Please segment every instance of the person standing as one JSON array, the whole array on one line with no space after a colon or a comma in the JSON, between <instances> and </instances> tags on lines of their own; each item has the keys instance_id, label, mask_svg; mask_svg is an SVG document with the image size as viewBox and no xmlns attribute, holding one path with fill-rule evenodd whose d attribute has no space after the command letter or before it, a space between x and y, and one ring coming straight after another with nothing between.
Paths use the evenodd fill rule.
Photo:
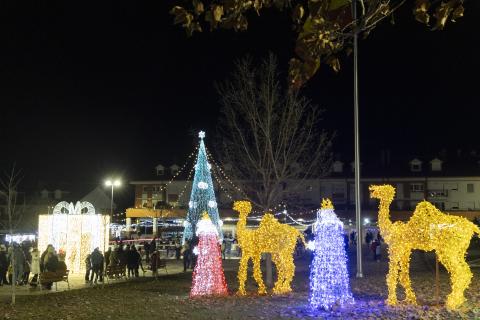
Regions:
<instances>
[{"instance_id":1,"label":"person standing","mask_svg":"<svg viewBox=\"0 0 480 320\"><path fill-rule=\"evenodd\" d=\"M377 255L376 257L378 243L377 240L373 240L375 241L372 241L371 245L371 249L373 253L373 260L376 261L377 259Z\"/></svg>"},{"instance_id":2,"label":"person standing","mask_svg":"<svg viewBox=\"0 0 480 320\"><path fill-rule=\"evenodd\" d=\"M30 271L33 275L33 277L31 280L30 285L36 287L38 284L38 276L40 272L40 254L37 248L33 248L31 252L31 260Z\"/></svg>"},{"instance_id":3,"label":"person standing","mask_svg":"<svg viewBox=\"0 0 480 320\"><path fill-rule=\"evenodd\" d=\"M150 267L151 265L152 276L154 276L156 278L158 275L158 269L160 262L160 258L158 250L151 255L151 262Z\"/></svg>"},{"instance_id":4,"label":"person standing","mask_svg":"<svg viewBox=\"0 0 480 320\"><path fill-rule=\"evenodd\" d=\"M135 277L139 277L139 268L141 261L141 257L136 248L133 244L131 250L130 256L131 254L131 259L132 267L134 274Z\"/></svg>"},{"instance_id":5,"label":"person standing","mask_svg":"<svg viewBox=\"0 0 480 320\"><path fill-rule=\"evenodd\" d=\"M144 241L143 246L144 244L145 256L145 260L147 264L150 262L150 244L146 241Z\"/></svg>"},{"instance_id":6,"label":"person standing","mask_svg":"<svg viewBox=\"0 0 480 320\"><path fill-rule=\"evenodd\" d=\"M26 262L25 255L22 249L18 244L14 244L13 254L15 257L14 266L13 264L16 282L17 285L23 285L24 267Z\"/></svg>"},{"instance_id":7,"label":"person standing","mask_svg":"<svg viewBox=\"0 0 480 320\"><path fill-rule=\"evenodd\" d=\"M5 245L1 243L0 248L0 286L5 285L3 284L8 284L7 278L8 264L9 266L7 255L7 250Z\"/></svg>"},{"instance_id":8,"label":"person standing","mask_svg":"<svg viewBox=\"0 0 480 320\"><path fill-rule=\"evenodd\" d=\"M90 256L90 258L92 269L92 273L91 275L90 282L98 283L96 281L103 282L103 270L104 258L98 247L94 249L94 250ZM94 278L95 275L95 280Z\"/></svg>"},{"instance_id":9,"label":"person standing","mask_svg":"<svg viewBox=\"0 0 480 320\"><path fill-rule=\"evenodd\" d=\"M105 253L105 265L108 266L110 265L110 257L112 253L112 250L110 246L107 251Z\"/></svg>"},{"instance_id":10,"label":"person standing","mask_svg":"<svg viewBox=\"0 0 480 320\"><path fill-rule=\"evenodd\" d=\"M190 265L191 254L190 241L186 240L182 247L183 261L184 268L184 272L186 272Z\"/></svg>"},{"instance_id":11,"label":"person standing","mask_svg":"<svg viewBox=\"0 0 480 320\"><path fill-rule=\"evenodd\" d=\"M85 277L85 283L89 283L90 281L90 274L92 269L91 262L91 254L87 254L86 258L85 259L85 266L86 270Z\"/></svg>"},{"instance_id":12,"label":"person standing","mask_svg":"<svg viewBox=\"0 0 480 320\"><path fill-rule=\"evenodd\" d=\"M181 255L181 250L180 241L177 239L175 242L175 256L176 260L179 260Z\"/></svg>"}]
</instances>

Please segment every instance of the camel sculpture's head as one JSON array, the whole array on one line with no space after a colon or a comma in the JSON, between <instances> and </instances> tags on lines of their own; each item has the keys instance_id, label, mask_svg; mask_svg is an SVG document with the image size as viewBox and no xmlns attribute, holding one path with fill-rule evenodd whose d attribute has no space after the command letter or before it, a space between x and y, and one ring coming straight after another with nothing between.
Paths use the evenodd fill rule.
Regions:
<instances>
[{"instance_id":1,"label":"camel sculpture's head","mask_svg":"<svg viewBox=\"0 0 480 320\"><path fill-rule=\"evenodd\" d=\"M395 193L395 189L393 186L389 185L372 185L369 187L370 193L370 197L382 200L390 201L390 202L394 199Z\"/></svg>"},{"instance_id":2,"label":"camel sculpture's head","mask_svg":"<svg viewBox=\"0 0 480 320\"><path fill-rule=\"evenodd\" d=\"M239 212L239 214L240 218L245 217L251 212L252 208L251 203L248 201L235 201L233 207L234 210Z\"/></svg>"}]
</instances>

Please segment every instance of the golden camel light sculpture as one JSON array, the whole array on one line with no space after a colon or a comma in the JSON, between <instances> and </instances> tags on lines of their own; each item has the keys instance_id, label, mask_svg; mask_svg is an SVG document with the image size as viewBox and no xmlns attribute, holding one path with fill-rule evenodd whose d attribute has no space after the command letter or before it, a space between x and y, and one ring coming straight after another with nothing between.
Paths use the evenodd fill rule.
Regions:
<instances>
[{"instance_id":1,"label":"golden camel light sculpture","mask_svg":"<svg viewBox=\"0 0 480 320\"><path fill-rule=\"evenodd\" d=\"M252 208L250 202L246 201L235 201L233 209L239 212L239 220L237 224L237 229L238 243L242 250L242 254L238 274L239 286L238 295L246 295L245 282L247 278L247 269L249 260L252 259L253 263L253 272L254 278L258 285L258 294L266 294L266 288L263 281L260 267L261 253L272 253L272 260L275 264L277 269L278 277L273 289L273 294L282 294L291 292L291 282L294 276L295 268L293 256L298 237L305 243L304 236L294 227L279 223L272 214L266 213L263 217L258 228L254 230L246 230L246 219Z\"/></svg>"},{"instance_id":2,"label":"golden camel light sculpture","mask_svg":"<svg viewBox=\"0 0 480 320\"><path fill-rule=\"evenodd\" d=\"M458 308L465 300L463 293L471 282L472 274L468 265L465 260L466 251L474 233L480 234L480 229L473 223L462 217L448 215L443 213L428 201L423 201L418 204L412 216L408 222L392 222L389 217L389 207L395 196L395 188L390 185L373 185L369 187L371 198L380 199L378 221L381 234L388 245L389 261L389 272L387 276L388 295L387 304L392 305L397 304L396 289L398 281L405 288L406 297L405 302L416 304L416 298L411 286L409 271L409 263L411 251L417 249L425 251L435 250L439 260L450 274L452 291L447 298L446 307L451 310Z\"/></svg>"}]
</instances>

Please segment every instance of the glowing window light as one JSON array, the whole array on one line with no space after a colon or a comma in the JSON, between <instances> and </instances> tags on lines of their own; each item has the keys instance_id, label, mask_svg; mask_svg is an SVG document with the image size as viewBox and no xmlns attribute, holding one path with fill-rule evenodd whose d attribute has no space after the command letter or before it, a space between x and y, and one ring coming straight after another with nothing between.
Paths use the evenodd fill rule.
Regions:
<instances>
[{"instance_id":1,"label":"glowing window light","mask_svg":"<svg viewBox=\"0 0 480 320\"><path fill-rule=\"evenodd\" d=\"M310 288L309 301L312 308L316 309L320 308L328 310L336 303L340 304L353 302L353 298L350 290L349 279L347 268L347 257L344 245L344 235L343 224L338 218L334 212L333 206L330 199L322 200L322 207L318 214L314 230L315 237L314 244L314 258L311 265L310 274Z\"/></svg>"},{"instance_id":2,"label":"glowing window light","mask_svg":"<svg viewBox=\"0 0 480 320\"><path fill-rule=\"evenodd\" d=\"M79 201L76 206L64 202L58 205L58 207L74 209L68 211L68 214L62 213L56 213L49 215L39 215L39 226L38 247L41 252L45 250L48 244L52 244L57 251L62 250L66 252L65 262L71 273L80 273L85 271L85 257L97 247L102 251L108 247L109 237L109 228L110 218L108 215L92 214L92 204L83 203L78 207ZM86 214L82 213L82 208L87 208Z\"/></svg>"}]
</instances>

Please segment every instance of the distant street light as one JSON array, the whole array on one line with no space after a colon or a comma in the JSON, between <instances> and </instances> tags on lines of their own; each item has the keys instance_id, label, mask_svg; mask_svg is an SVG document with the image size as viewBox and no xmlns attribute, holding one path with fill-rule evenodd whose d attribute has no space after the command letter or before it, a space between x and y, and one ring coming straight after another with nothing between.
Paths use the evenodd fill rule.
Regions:
<instances>
[{"instance_id":1,"label":"distant street light","mask_svg":"<svg viewBox=\"0 0 480 320\"><path fill-rule=\"evenodd\" d=\"M105 182L105 186L110 187L111 187L111 197L110 216L112 220L113 218L113 193L114 187L118 187L121 186L121 181L118 179L114 180L110 179L107 179Z\"/></svg>"}]
</instances>

